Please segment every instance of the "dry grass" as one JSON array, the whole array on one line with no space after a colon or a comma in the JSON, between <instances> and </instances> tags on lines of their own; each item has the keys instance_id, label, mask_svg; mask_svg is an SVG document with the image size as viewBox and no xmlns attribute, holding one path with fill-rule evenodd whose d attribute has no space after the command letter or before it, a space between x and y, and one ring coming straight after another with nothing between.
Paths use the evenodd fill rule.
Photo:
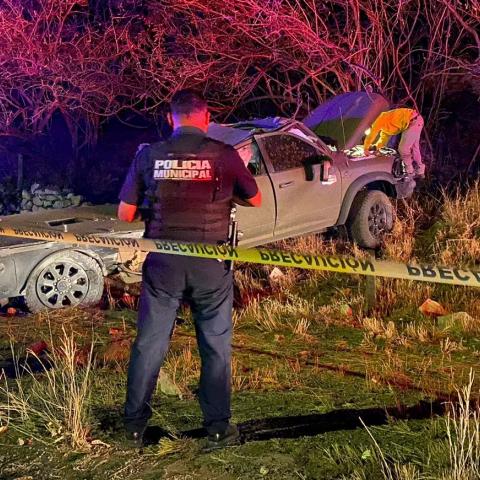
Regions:
<instances>
[{"instance_id":1,"label":"dry grass","mask_svg":"<svg viewBox=\"0 0 480 480\"><path fill-rule=\"evenodd\" d=\"M438 333L436 329L430 325L429 326L423 325L425 324L408 323L404 330L404 335L405 335L414 342L418 342L426 344L434 342L436 338Z\"/></svg>"},{"instance_id":2,"label":"dry grass","mask_svg":"<svg viewBox=\"0 0 480 480\"><path fill-rule=\"evenodd\" d=\"M366 332L370 336L374 338L379 338L384 339L390 343L394 341L398 338L398 333L395 325L391 320L385 325L383 321L376 318L365 318L363 321L363 327Z\"/></svg>"},{"instance_id":3,"label":"dry grass","mask_svg":"<svg viewBox=\"0 0 480 480\"><path fill-rule=\"evenodd\" d=\"M458 402L450 405L450 411L444 421L446 429L447 439L446 443L438 445L441 450L440 455L449 457L449 464L446 470L438 476L433 477L421 474L417 466L410 464L403 464L397 461L392 457L391 452L386 452L380 447L371 430L361 421L371 440L375 453L373 457L380 469L382 476L385 480L417 480L435 478L443 480L477 480L480 476L480 405L473 403L474 374L470 371L469 379L465 386L457 390ZM353 478L362 478L361 472Z\"/></svg>"},{"instance_id":4,"label":"dry grass","mask_svg":"<svg viewBox=\"0 0 480 480\"><path fill-rule=\"evenodd\" d=\"M365 367L366 381L368 386L373 389L379 388L384 388L385 384L389 382L392 382L397 385L402 384L406 387L413 383L413 382L407 372L407 366L406 361L402 358L394 351L390 349L386 349L381 359L373 362L372 363L366 362Z\"/></svg>"},{"instance_id":5,"label":"dry grass","mask_svg":"<svg viewBox=\"0 0 480 480\"><path fill-rule=\"evenodd\" d=\"M63 330L72 331L80 343L91 341L92 331L104 324L104 312L98 309L73 307L75 308L70 308L47 311L36 314L28 317L29 321L27 323L23 317L15 317L3 319L0 323L0 337L5 337L10 339L14 343L27 345L40 340L47 340L45 331L49 332L48 336L55 338L63 337Z\"/></svg>"},{"instance_id":6,"label":"dry grass","mask_svg":"<svg viewBox=\"0 0 480 480\"><path fill-rule=\"evenodd\" d=\"M467 320L466 315L461 322L465 330L474 333L480 333L480 297L479 288L469 288L453 287L442 291L442 301L447 310L453 313L462 311L472 318Z\"/></svg>"},{"instance_id":7,"label":"dry grass","mask_svg":"<svg viewBox=\"0 0 480 480\"><path fill-rule=\"evenodd\" d=\"M291 239L286 239L276 243L275 247L282 250L298 252L299 254L310 255L316 254L323 255L341 255L354 254L355 247L351 244L340 241L328 240L317 234L302 236ZM297 272L296 280L300 279L307 280L309 279L317 281L321 281L331 277L333 274L330 272L318 270L304 270L299 276ZM295 284L292 278L291 283ZM365 255L363 251L361 256Z\"/></svg>"},{"instance_id":8,"label":"dry grass","mask_svg":"<svg viewBox=\"0 0 480 480\"><path fill-rule=\"evenodd\" d=\"M233 357L231 366L232 376L232 390L235 392L241 391L247 389L248 381L248 376L245 372L244 368L240 362L236 357Z\"/></svg>"},{"instance_id":9,"label":"dry grass","mask_svg":"<svg viewBox=\"0 0 480 480\"><path fill-rule=\"evenodd\" d=\"M422 214L419 215L418 211L422 212L422 209L418 203L408 204L403 201L402 206L401 218L397 217L395 220L393 230L386 238L384 244L384 251L387 258L401 262L409 261L414 257L415 241L415 233L418 226L418 221Z\"/></svg>"},{"instance_id":10,"label":"dry grass","mask_svg":"<svg viewBox=\"0 0 480 480\"><path fill-rule=\"evenodd\" d=\"M245 368L238 358L234 357L232 361L232 389L234 392L245 391L259 391L275 389L286 386L284 382L280 381L279 372L279 367L278 362L275 362L269 366L253 368Z\"/></svg>"},{"instance_id":11,"label":"dry grass","mask_svg":"<svg viewBox=\"0 0 480 480\"><path fill-rule=\"evenodd\" d=\"M309 320L305 318L300 318L293 323L295 324L291 324L292 330L295 335L304 336L308 335L308 331L310 326L310 320Z\"/></svg>"},{"instance_id":12,"label":"dry grass","mask_svg":"<svg viewBox=\"0 0 480 480\"><path fill-rule=\"evenodd\" d=\"M266 305L260 305L260 302L256 301L254 302L252 310L256 311L258 313L253 318L256 323L257 328L262 331L267 332L277 331L281 329L279 321L275 309L269 307L277 304L277 301L271 300L270 299L266 301Z\"/></svg>"},{"instance_id":13,"label":"dry grass","mask_svg":"<svg viewBox=\"0 0 480 480\"><path fill-rule=\"evenodd\" d=\"M78 362L80 350L76 342L73 332L63 329L62 335L58 337L58 347L54 347L49 357L49 361L53 366L50 370L46 369L40 377L31 370L26 368L28 384L21 378L16 379L13 389L6 381L0 389L2 400L0 404L0 413L7 418L10 426L24 436L30 438L34 438L43 443L67 442L71 447L83 449L89 447L88 438L91 428L89 421L89 402L92 380L92 361L93 347L90 348L88 354L80 366ZM52 336L50 344L56 346Z\"/></svg>"},{"instance_id":14,"label":"dry grass","mask_svg":"<svg viewBox=\"0 0 480 480\"><path fill-rule=\"evenodd\" d=\"M480 181L475 181L464 194L459 190L451 194L445 191L441 192L438 199L431 197L413 198L408 202L402 201L397 203L398 216L396 219L392 233L386 237L384 247L385 256L390 259L404 262L416 259L443 265L466 266L474 266L480 264ZM423 237L419 244L419 236Z\"/></svg>"},{"instance_id":15,"label":"dry grass","mask_svg":"<svg viewBox=\"0 0 480 480\"><path fill-rule=\"evenodd\" d=\"M474 318L470 315L465 312L458 312L455 314L450 316L451 320L451 325L447 325L447 329L451 328L455 328L457 325L463 331L467 333L474 334L480 332L480 316Z\"/></svg>"},{"instance_id":16,"label":"dry grass","mask_svg":"<svg viewBox=\"0 0 480 480\"><path fill-rule=\"evenodd\" d=\"M179 352L172 352L168 354L162 368L166 371L175 385L181 392L187 396L191 394L189 387L190 384L197 382L200 374L200 361L199 356L193 353L192 342L188 342Z\"/></svg>"},{"instance_id":17,"label":"dry grass","mask_svg":"<svg viewBox=\"0 0 480 480\"><path fill-rule=\"evenodd\" d=\"M237 267L234 271L235 284L239 289L241 293L250 291L255 290L262 290L264 286L262 279L262 277L259 277L259 269L255 266L248 264L242 263L240 268Z\"/></svg>"},{"instance_id":18,"label":"dry grass","mask_svg":"<svg viewBox=\"0 0 480 480\"><path fill-rule=\"evenodd\" d=\"M381 317L390 315L395 310L407 306L419 306L428 298L432 298L433 285L425 283L392 279L381 279L377 284L377 300L374 310L375 315Z\"/></svg>"},{"instance_id":19,"label":"dry grass","mask_svg":"<svg viewBox=\"0 0 480 480\"><path fill-rule=\"evenodd\" d=\"M238 322L241 324L249 323L254 325L260 330L264 332L277 332L283 330L288 330L299 335L304 335L308 330L310 323L318 319L319 308L314 301L310 301L285 291L284 298L280 299L273 296L263 300L253 299L250 303L241 313Z\"/></svg>"},{"instance_id":20,"label":"dry grass","mask_svg":"<svg viewBox=\"0 0 480 480\"><path fill-rule=\"evenodd\" d=\"M168 456L176 454L185 454L188 452L194 452L200 449L194 439L175 436L172 438L162 438L154 448L149 450L146 456L158 457L162 458Z\"/></svg>"},{"instance_id":21,"label":"dry grass","mask_svg":"<svg viewBox=\"0 0 480 480\"><path fill-rule=\"evenodd\" d=\"M402 201L397 204L399 214L394 225L394 231L386 239L384 247L384 256L389 259L404 262L410 261L431 262L454 265L475 265L480 260L480 220L479 181L464 194L457 192L451 197L444 192L439 200L432 197L413 198L407 202ZM454 312L460 308L477 320L466 327L472 332L480 330L480 304L476 289L441 288L433 284L390 279L379 279L377 289L377 302L372 313L379 318L388 316L396 310L406 307L419 306L428 298L435 298L435 292L440 292L441 300L447 309ZM365 252L359 250L356 246L341 242L324 240L317 234L278 242L278 248L306 253L365 256ZM284 286L280 285L280 291L284 294L288 287L298 281L313 281L318 283L332 277L333 273L318 271L306 271L301 274L290 275L291 269L285 269L287 279ZM322 312L326 322L335 323L340 320L345 320L336 309L329 306L319 306L318 310ZM277 328L275 315L265 321L265 329L271 331ZM363 308L363 298L359 298L357 302L360 313Z\"/></svg>"},{"instance_id":22,"label":"dry grass","mask_svg":"<svg viewBox=\"0 0 480 480\"><path fill-rule=\"evenodd\" d=\"M401 201L398 205L399 215L395 222L392 234L387 236L384 247L385 257L402 262L415 261L451 266L477 266L480 262L480 182L476 181L464 194L457 190L453 195L442 192L439 199L430 198L412 199L408 203ZM456 311L460 304L472 317L480 319L480 303L478 299L478 292L474 289L461 289L457 287L442 290L434 285L388 279L383 279L379 282L378 295L379 301L375 309L376 315L380 317L388 315L393 311L406 305L420 305L426 299L432 297L434 291L440 291L444 305L451 311ZM468 328L472 329L479 328L471 324Z\"/></svg>"},{"instance_id":23,"label":"dry grass","mask_svg":"<svg viewBox=\"0 0 480 480\"><path fill-rule=\"evenodd\" d=\"M246 387L247 390L260 390L277 389L283 386L279 380L278 372L278 368L274 365L273 366L256 368L250 373L248 377L248 381Z\"/></svg>"},{"instance_id":24,"label":"dry grass","mask_svg":"<svg viewBox=\"0 0 480 480\"><path fill-rule=\"evenodd\" d=\"M454 196L443 195L443 206L441 212L442 227L438 232L434 248L434 253L439 262L448 265L466 265L475 266L480 264L480 180L477 181L471 185L466 194L463 194L458 190Z\"/></svg>"},{"instance_id":25,"label":"dry grass","mask_svg":"<svg viewBox=\"0 0 480 480\"><path fill-rule=\"evenodd\" d=\"M459 342L452 340L448 337L444 339L440 340L440 349L443 355L450 356L452 353L461 351L465 350L462 339Z\"/></svg>"},{"instance_id":26,"label":"dry grass","mask_svg":"<svg viewBox=\"0 0 480 480\"><path fill-rule=\"evenodd\" d=\"M317 253L328 254L335 254L338 250L338 243L326 240L321 235L314 234L297 237L291 239L287 239L277 242L276 246L280 249L289 250L293 250L301 254L313 254Z\"/></svg>"},{"instance_id":27,"label":"dry grass","mask_svg":"<svg viewBox=\"0 0 480 480\"><path fill-rule=\"evenodd\" d=\"M446 419L446 424L448 440L450 464L449 471L444 474L443 480L475 480L480 478L480 405L472 406L472 399L473 397L472 392L474 381L474 375L471 370L467 385L457 390L458 398L458 405L451 405L450 412Z\"/></svg>"}]
</instances>

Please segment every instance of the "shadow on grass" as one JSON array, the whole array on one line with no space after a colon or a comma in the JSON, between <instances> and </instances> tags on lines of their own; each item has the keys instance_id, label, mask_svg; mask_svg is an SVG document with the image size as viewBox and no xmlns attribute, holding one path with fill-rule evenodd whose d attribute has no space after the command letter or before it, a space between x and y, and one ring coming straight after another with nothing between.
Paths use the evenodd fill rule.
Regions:
<instances>
[{"instance_id":1,"label":"shadow on grass","mask_svg":"<svg viewBox=\"0 0 480 480\"><path fill-rule=\"evenodd\" d=\"M284 438L294 439L305 436L313 436L328 432L343 430L351 430L362 427L361 419L368 426L376 426L388 423L389 419L404 420L415 420L426 419L445 414L447 406L443 400L435 400L430 402L422 401L415 405L384 408L347 409L337 410L323 414L317 414L298 416L274 417L252 420L238 424L242 442L257 441ZM161 438L167 437L171 435L159 426L149 426L145 434L145 444L150 445L157 444ZM188 438L200 438L206 435L204 428L199 428L181 432L181 436Z\"/></svg>"}]
</instances>

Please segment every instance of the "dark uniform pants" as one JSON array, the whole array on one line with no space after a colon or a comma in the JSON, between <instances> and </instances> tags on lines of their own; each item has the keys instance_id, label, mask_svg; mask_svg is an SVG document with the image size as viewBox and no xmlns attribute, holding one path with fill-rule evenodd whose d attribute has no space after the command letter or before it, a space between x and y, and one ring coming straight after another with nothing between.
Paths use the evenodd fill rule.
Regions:
<instances>
[{"instance_id":1,"label":"dark uniform pants","mask_svg":"<svg viewBox=\"0 0 480 480\"><path fill-rule=\"evenodd\" d=\"M226 267L225 262L212 259L204 259L165 254L149 253L143 267L143 282L140 300L136 339L132 347L127 384L127 396L125 408L125 425L127 430L134 431L143 430L151 416L150 401L156 385L160 369L167 352L175 321L177 309L182 299L186 299L191 306L201 360L201 371L199 393L199 399L204 418L204 425L210 434L223 431L228 424L230 416L231 370L230 364L231 360L232 306L233 299L232 274Z\"/></svg>"}]
</instances>

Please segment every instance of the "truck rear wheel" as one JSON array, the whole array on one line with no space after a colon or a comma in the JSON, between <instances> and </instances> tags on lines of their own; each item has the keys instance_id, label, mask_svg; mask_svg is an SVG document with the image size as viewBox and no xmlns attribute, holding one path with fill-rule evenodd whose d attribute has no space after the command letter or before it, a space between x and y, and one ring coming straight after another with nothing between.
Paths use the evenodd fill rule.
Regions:
<instances>
[{"instance_id":1,"label":"truck rear wheel","mask_svg":"<svg viewBox=\"0 0 480 480\"><path fill-rule=\"evenodd\" d=\"M362 247L374 249L380 246L386 233L392 231L394 215L392 203L386 194L378 190L363 190L357 194L352 205L347 223L347 227L352 240Z\"/></svg>"},{"instance_id":2,"label":"truck rear wheel","mask_svg":"<svg viewBox=\"0 0 480 480\"><path fill-rule=\"evenodd\" d=\"M25 301L28 308L33 313L48 309L55 309L79 305L95 304L101 299L104 285L102 269L93 258L79 252L71 250L57 252L44 259L32 272L27 282L25 294Z\"/></svg>"}]
</instances>

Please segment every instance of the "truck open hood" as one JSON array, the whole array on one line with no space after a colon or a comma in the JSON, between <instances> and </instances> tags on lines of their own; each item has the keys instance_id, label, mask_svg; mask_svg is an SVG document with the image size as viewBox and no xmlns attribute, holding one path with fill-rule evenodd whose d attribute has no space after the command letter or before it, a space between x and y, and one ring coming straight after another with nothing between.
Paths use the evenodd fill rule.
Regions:
<instances>
[{"instance_id":1,"label":"truck open hood","mask_svg":"<svg viewBox=\"0 0 480 480\"><path fill-rule=\"evenodd\" d=\"M389 109L389 102L380 94L364 92L351 92L339 95L330 99L313 110L308 116L303 119L303 123L318 135L332 138L337 144L338 148L342 150L351 148L360 143L365 132L381 112Z\"/></svg>"}]
</instances>

